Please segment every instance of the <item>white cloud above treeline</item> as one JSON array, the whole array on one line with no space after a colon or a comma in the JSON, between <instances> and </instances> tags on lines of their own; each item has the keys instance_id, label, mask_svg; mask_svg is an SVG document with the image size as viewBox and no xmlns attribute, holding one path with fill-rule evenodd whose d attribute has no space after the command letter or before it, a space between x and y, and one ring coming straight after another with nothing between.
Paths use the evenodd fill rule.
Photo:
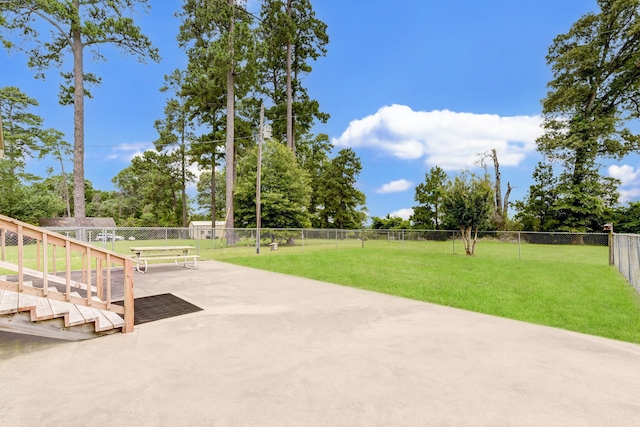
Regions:
<instances>
[{"instance_id":1,"label":"white cloud above treeline","mask_svg":"<svg viewBox=\"0 0 640 427\"><path fill-rule=\"evenodd\" d=\"M405 105L393 105L380 108L375 114L351 122L346 130L331 142L337 147L360 147L376 149L395 157L409 160L423 158L428 166L438 166L446 170L458 170L473 166L479 155L493 149L498 151L500 163L504 166L517 166L529 154L536 151L536 138L542 134L542 118L538 116L518 116L504 117L492 114L461 113L444 110L427 112L423 111L415 111Z\"/></svg>"},{"instance_id":2,"label":"white cloud above treeline","mask_svg":"<svg viewBox=\"0 0 640 427\"><path fill-rule=\"evenodd\" d=\"M111 150L111 154L107 157L113 160L117 160L128 163L132 161L136 157L143 156L144 151L151 150L155 150L154 145L149 142L139 143L124 143L114 147Z\"/></svg>"},{"instance_id":3,"label":"white cloud above treeline","mask_svg":"<svg viewBox=\"0 0 640 427\"><path fill-rule=\"evenodd\" d=\"M608 168L609 175L614 178L619 179L623 185L629 185L634 183L636 179L640 176L640 171L629 165L625 165L619 166L617 165L613 165Z\"/></svg>"},{"instance_id":4,"label":"white cloud above treeline","mask_svg":"<svg viewBox=\"0 0 640 427\"><path fill-rule=\"evenodd\" d=\"M608 171L609 176L620 180L621 184L618 190L620 194L620 202L626 202L640 198L640 182L638 182L638 178L640 178L640 169L635 168L632 166L626 164L621 166L615 165L609 166Z\"/></svg>"},{"instance_id":5,"label":"white cloud above treeline","mask_svg":"<svg viewBox=\"0 0 640 427\"><path fill-rule=\"evenodd\" d=\"M414 212L412 208L404 208L406 209L401 209L390 213L389 216L392 217L398 217L404 220L408 220Z\"/></svg>"},{"instance_id":6,"label":"white cloud above treeline","mask_svg":"<svg viewBox=\"0 0 640 427\"><path fill-rule=\"evenodd\" d=\"M403 192L409 189L413 186L413 183L408 181L404 179L396 180L383 185L375 191L378 193L383 194L391 193Z\"/></svg>"}]
</instances>

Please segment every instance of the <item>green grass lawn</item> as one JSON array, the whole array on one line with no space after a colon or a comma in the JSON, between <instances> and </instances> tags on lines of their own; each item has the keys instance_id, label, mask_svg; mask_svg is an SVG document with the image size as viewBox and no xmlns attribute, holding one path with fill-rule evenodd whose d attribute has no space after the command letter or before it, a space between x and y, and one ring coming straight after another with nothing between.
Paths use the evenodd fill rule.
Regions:
<instances>
[{"instance_id":1,"label":"green grass lawn","mask_svg":"<svg viewBox=\"0 0 640 427\"><path fill-rule=\"evenodd\" d=\"M608 247L581 245L541 245L483 241L478 244L475 257L465 257L461 242L367 240L363 243L356 239L342 240L330 239L297 240L293 246L281 245L277 251L271 251L268 246L262 246L260 255L256 255L255 244L248 238L234 247L224 247L224 241L171 239L107 242L94 242L98 246L131 256L131 246L192 245L202 261L212 259L354 287L545 325L636 343L640 343L640 297L615 268L607 265ZM25 245L25 265L35 269L35 245ZM14 247L6 247L6 261L16 262L18 250ZM72 264L73 269L81 269L81 256L75 255ZM58 255L58 271L63 269L64 255L61 251Z\"/></svg>"},{"instance_id":2,"label":"green grass lawn","mask_svg":"<svg viewBox=\"0 0 640 427\"><path fill-rule=\"evenodd\" d=\"M399 245L382 247L367 241L364 249L356 248L342 250L297 252L291 250L265 251L259 256L254 253L235 256L227 254L223 260L230 263L299 276L494 315L640 344L640 297L615 268L608 265L607 247L581 246L522 245L520 260L517 244L484 242L478 244L476 257L461 255L461 246L456 256L452 254L451 242L406 242L403 251Z\"/></svg>"}]
</instances>

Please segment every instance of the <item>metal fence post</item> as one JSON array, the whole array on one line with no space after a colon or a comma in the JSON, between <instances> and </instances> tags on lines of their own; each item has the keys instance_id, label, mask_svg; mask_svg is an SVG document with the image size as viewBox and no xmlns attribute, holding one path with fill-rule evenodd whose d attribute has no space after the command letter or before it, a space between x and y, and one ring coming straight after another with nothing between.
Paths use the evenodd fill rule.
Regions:
<instances>
[{"instance_id":1,"label":"metal fence post","mask_svg":"<svg viewBox=\"0 0 640 427\"><path fill-rule=\"evenodd\" d=\"M614 255L613 230L613 226L612 226L609 231L608 241L609 247L609 265L614 265Z\"/></svg>"},{"instance_id":2,"label":"metal fence post","mask_svg":"<svg viewBox=\"0 0 640 427\"><path fill-rule=\"evenodd\" d=\"M521 234L519 230L518 232L518 248L519 260L521 260Z\"/></svg>"},{"instance_id":3,"label":"metal fence post","mask_svg":"<svg viewBox=\"0 0 640 427\"><path fill-rule=\"evenodd\" d=\"M454 231L452 231L452 252L455 256L455 246L456 232Z\"/></svg>"},{"instance_id":4,"label":"metal fence post","mask_svg":"<svg viewBox=\"0 0 640 427\"><path fill-rule=\"evenodd\" d=\"M630 239L627 238L628 260L628 279L631 285L634 285L633 281L631 265L631 243Z\"/></svg>"}]
</instances>

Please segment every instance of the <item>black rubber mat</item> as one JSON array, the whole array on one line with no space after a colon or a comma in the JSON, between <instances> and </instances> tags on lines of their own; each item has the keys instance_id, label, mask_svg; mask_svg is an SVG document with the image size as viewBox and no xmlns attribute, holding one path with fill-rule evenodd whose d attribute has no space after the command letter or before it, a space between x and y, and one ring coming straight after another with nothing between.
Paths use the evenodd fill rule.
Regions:
<instances>
[{"instance_id":1,"label":"black rubber mat","mask_svg":"<svg viewBox=\"0 0 640 427\"><path fill-rule=\"evenodd\" d=\"M134 325L137 325L163 319L191 313L203 310L202 309L170 293L137 298L134 299ZM113 304L124 305L124 301L118 301Z\"/></svg>"}]
</instances>

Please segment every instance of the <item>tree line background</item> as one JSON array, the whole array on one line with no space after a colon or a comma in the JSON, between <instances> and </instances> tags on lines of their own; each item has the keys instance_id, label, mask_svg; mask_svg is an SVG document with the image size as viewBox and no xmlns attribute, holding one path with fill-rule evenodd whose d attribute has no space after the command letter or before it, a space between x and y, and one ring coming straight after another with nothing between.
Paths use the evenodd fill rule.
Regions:
<instances>
[{"instance_id":1,"label":"tree line background","mask_svg":"<svg viewBox=\"0 0 640 427\"><path fill-rule=\"evenodd\" d=\"M257 140L264 138L261 181L261 224L266 227L361 228L368 220L365 195L354 186L363 167L354 150L346 149L334 154L327 134L313 134L313 125L330 119L301 83L315 61L326 54L329 38L326 24L316 17L310 0L261 0L259 14L248 13L242 0L185 0L177 15L181 21L177 41L188 57L188 65L169 74L160 90L167 95L164 113L154 124L158 134L154 146L113 177L114 191L97 190L84 177L84 99L91 84L99 84L100 77L84 72L84 58L101 59L97 46L110 43L141 60L159 60L158 52L135 24L135 12L148 8L147 0L98 2L46 0L1 0L0 5L0 39L8 49L23 50L38 78L54 67L61 67L60 104L74 107L74 133L72 145L61 132L46 128L36 113L38 102L16 87L0 87L0 112L4 132L5 158L0 161L0 213L36 224L41 217L73 216L81 226L85 217L113 217L119 226L187 226L189 220L225 220L227 227L256 227ZM604 224L612 221L619 232L640 232L640 202L619 204L618 181L599 174L602 159L618 159L640 148L640 138L629 127L640 115L640 0L598 0L599 10L581 17L567 33L555 37L546 60L554 73L543 101L544 133L536 142L545 159L534 169L532 186L523 200L509 201L510 183L503 190L498 151L479 153L478 162L485 172L476 174L465 171L451 178L437 165L425 174L425 181L416 187L414 213L410 219L371 217L371 228L460 229L464 233L479 229L549 231L601 231ZM60 166L42 178L27 172L26 160L52 155ZM272 134L267 138L259 134L262 107ZM195 181L197 196L191 201L185 189ZM50 40L38 32L44 25L52 28ZM73 159L73 171L64 171L66 159ZM189 169L194 163L200 172L198 179Z\"/></svg>"}]
</instances>

